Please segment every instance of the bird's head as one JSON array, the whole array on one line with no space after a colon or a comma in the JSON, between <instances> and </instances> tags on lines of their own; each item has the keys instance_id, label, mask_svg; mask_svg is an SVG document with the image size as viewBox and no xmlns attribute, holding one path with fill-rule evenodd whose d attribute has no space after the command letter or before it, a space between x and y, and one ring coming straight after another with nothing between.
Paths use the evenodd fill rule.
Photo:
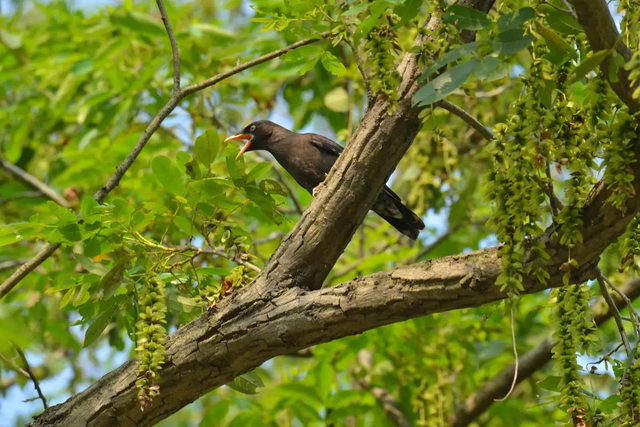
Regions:
<instances>
[{"instance_id":1,"label":"bird's head","mask_svg":"<svg viewBox=\"0 0 640 427\"><path fill-rule=\"evenodd\" d=\"M279 126L267 120L262 120L251 123L247 126L238 134L226 138L224 142L236 140L245 140L247 141L240 151L236 158L236 160L248 151L261 150L267 150L267 143L274 131Z\"/></svg>"}]
</instances>

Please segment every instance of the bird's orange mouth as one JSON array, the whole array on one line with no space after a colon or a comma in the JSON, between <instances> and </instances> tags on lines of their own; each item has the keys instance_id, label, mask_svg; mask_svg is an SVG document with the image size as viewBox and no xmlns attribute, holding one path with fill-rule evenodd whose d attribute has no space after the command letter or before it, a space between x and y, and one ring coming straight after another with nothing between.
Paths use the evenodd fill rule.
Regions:
<instances>
[{"instance_id":1,"label":"bird's orange mouth","mask_svg":"<svg viewBox=\"0 0 640 427\"><path fill-rule=\"evenodd\" d=\"M229 137L224 140L224 142L226 142L236 140L246 140L247 142L242 148L236 158L236 160L240 158L250 147L252 139L252 135L248 134L238 134Z\"/></svg>"}]
</instances>

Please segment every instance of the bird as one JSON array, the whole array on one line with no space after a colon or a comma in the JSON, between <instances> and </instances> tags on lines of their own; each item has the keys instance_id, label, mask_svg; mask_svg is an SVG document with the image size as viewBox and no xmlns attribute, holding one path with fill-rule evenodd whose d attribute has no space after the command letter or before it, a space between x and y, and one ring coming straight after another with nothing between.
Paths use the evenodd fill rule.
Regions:
<instances>
[{"instance_id":1,"label":"bird","mask_svg":"<svg viewBox=\"0 0 640 427\"><path fill-rule=\"evenodd\" d=\"M240 133L227 137L223 142L242 140L246 141L236 158L237 161L246 152L258 150L266 151L273 155L276 160L291 176L297 183L315 197L328 173L343 151L343 147L330 139L321 135L313 133L296 133L268 120L259 120L249 124ZM421 218L403 204L399 196L386 185L379 194L371 209L400 232L415 241L425 226Z\"/></svg>"}]
</instances>

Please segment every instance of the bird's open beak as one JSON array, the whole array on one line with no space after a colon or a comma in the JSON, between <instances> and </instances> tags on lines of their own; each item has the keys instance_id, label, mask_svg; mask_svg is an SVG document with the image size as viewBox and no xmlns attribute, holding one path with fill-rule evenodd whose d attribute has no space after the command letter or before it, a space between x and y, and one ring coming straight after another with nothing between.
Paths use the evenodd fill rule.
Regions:
<instances>
[{"instance_id":1,"label":"bird's open beak","mask_svg":"<svg viewBox=\"0 0 640 427\"><path fill-rule=\"evenodd\" d=\"M246 140L247 142L242 148L236 158L236 160L240 158L250 147L252 139L252 135L248 134L238 134L229 137L224 140L224 142L226 142L236 140Z\"/></svg>"}]
</instances>

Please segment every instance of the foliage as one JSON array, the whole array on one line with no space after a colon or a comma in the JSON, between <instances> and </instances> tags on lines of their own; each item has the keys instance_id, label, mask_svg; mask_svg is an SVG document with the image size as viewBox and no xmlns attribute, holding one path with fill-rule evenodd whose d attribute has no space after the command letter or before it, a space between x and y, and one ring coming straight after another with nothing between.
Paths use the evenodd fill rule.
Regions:
<instances>
[{"instance_id":1,"label":"foliage","mask_svg":"<svg viewBox=\"0 0 640 427\"><path fill-rule=\"evenodd\" d=\"M541 425L570 421L603 426L637 422L639 375L638 355L614 350L621 339L613 322L594 328L592 283L574 283L572 273L581 268L571 252L583 241L583 209L593 185L600 180L613 192L608 202L623 212L635 196L633 168L638 119L615 97L606 80L624 66L633 81L640 80L637 0L621 1L623 41L634 53L627 63L614 49L592 53L583 28L561 2L500 2L488 13L457 5L409 0L362 2L304 1L283 2L199 1L165 2L178 42L183 84L192 84L304 38L318 40L186 97L155 134L114 191L100 204L91 197L120 165L149 122L169 99L173 86L170 44L155 5L126 0L113 6L80 8L62 0L50 2L17 2L0 14L0 144L2 159L30 173L66 199L68 207L58 205L8 171L0 168L0 274L3 280L48 242L64 246L6 297L0 308L0 391L7 397L20 388L30 398L33 392L12 344L26 350L34 371L57 404L108 370L103 359L137 359L138 403L142 408L163 392L156 383L165 363L165 337L249 283L296 221L311 197L266 156L250 152L237 161L238 146L223 139L257 118L269 118L294 130L316 131L346 143L369 102L379 96L390 100L390 115L396 111L401 77L396 68L406 53L419 56L424 70L411 103L422 106L423 127L390 181L407 205L426 218L428 227L415 246L407 245L387 223L369 216L327 279L327 286L411 262L483 248L498 243L503 270L496 284L513 295L523 290L523 280L548 281L547 240L558 241L567 249L563 288L514 299L516 344L521 355L555 332L554 366L540 369L505 402L493 404L479 419L486 426ZM513 362L510 323L504 305L494 304L399 323L313 347L311 357L279 357L217 389L160 424L170 425L341 425L389 425L389 418L371 390L375 386L391 393L406 418L416 426L444 426L462 402ZM637 216L619 242L603 255L599 268L618 284L637 274L640 242ZM495 135L489 142L452 114L433 105L445 99L464 108ZM33 401L17 412L21 423L40 409ZM433 28L423 24L429 15L441 23ZM586 363L603 357L596 370L589 370Z\"/></svg>"}]
</instances>

